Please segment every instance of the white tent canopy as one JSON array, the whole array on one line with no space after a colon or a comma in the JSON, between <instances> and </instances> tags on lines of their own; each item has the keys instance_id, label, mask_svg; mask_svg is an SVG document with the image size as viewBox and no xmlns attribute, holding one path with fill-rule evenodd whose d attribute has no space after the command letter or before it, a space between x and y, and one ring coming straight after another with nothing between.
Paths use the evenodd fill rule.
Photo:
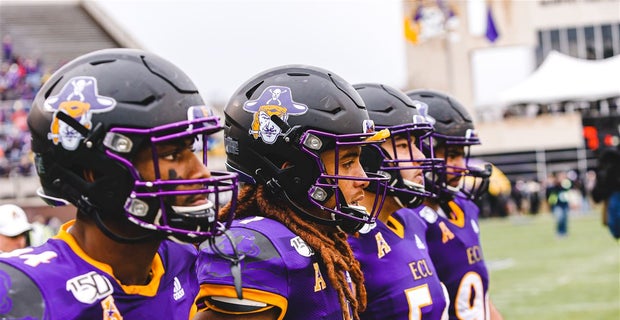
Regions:
<instances>
[{"instance_id":1,"label":"white tent canopy","mask_svg":"<svg viewBox=\"0 0 620 320\"><path fill-rule=\"evenodd\" d=\"M506 106L529 103L548 103L566 101L593 101L613 97L620 96L620 55L602 60L584 60L565 55L556 51L552 51L538 69L522 82L498 94L500 104Z\"/></svg>"}]
</instances>

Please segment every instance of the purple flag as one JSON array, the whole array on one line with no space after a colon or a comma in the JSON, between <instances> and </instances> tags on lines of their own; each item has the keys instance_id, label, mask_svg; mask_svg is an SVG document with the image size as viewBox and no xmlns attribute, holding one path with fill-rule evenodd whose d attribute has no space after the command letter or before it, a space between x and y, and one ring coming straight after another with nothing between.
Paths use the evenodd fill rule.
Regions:
<instances>
[{"instance_id":1,"label":"purple flag","mask_svg":"<svg viewBox=\"0 0 620 320\"><path fill-rule=\"evenodd\" d=\"M494 21L491 7L489 6L487 9L487 26L485 35L487 39L491 42L495 42L498 39L499 35Z\"/></svg>"}]
</instances>

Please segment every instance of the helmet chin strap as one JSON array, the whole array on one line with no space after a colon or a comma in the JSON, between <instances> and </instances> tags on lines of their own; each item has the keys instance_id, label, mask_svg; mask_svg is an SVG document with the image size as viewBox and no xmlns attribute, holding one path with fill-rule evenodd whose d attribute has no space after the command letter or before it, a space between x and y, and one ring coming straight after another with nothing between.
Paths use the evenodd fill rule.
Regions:
<instances>
[{"instance_id":1,"label":"helmet chin strap","mask_svg":"<svg viewBox=\"0 0 620 320\"><path fill-rule=\"evenodd\" d=\"M197 232L204 231L211 231L214 235L216 230L209 230L211 225L216 219L216 211L215 204L211 201L207 199L207 203L195 206L168 206L175 214L175 219L181 219L180 225L174 225L174 227L183 228L182 223L188 223L187 228L184 228L191 232L188 228L196 228L192 230ZM202 242L208 239L206 236L186 235L174 233L169 235L168 234L168 239L181 243L194 242ZM198 219L205 220L209 225L203 230L201 223L197 222ZM171 220L167 221L171 225Z\"/></svg>"},{"instance_id":2,"label":"helmet chin strap","mask_svg":"<svg viewBox=\"0 0 620 320\"><path fill-rule=\"evenodd\" d=\"M336 226L338 221L319 218L312 214L292 200L285 191L281 190L278 194L284 198L288 202L292 205L292 210L301 215L311 221L322 225L329 226Z\"/></svg>"},{"instance_id":3,"label":"helmet chin strap","mask_svg":"<svg viewBox=\"0 0 620 320\"><path fill-rule=\"evenodd\" d=\"M352 234L360 230L366 223L348 220L343 218L338 219L333 213L331 214L332 220L320 218L312 214L300 206L288 196L287 192L280 188L278 193L288 202L292 205L293 211L301 215L309 220L322 225L336 227L340 230L350 234ZM355 217L362 218L369 215L364 206L345 205L340 207L340 211L344 213Z\"/></svg>"},{"instance_id":4,"label":"helmet chin strap","mask_svg":"<svg viewBox=\"0 0 620 320\"><path fill-rule=\"evenodd\" d=\"M318 217L316 215L312 214L298 204L295 200L294 202L275 177L269 178L263 175L263 179L265 182L265 186L272 194L280 196L286 201L292 205L293 211L306 219L321 225L336 227L345 232L352 234L360 230L366 223L352 221L350 222L346 219L341 218L339 221L332 213L332 218L331 220ZM369 215L365 209L361 211L354 206L344 205L346 206L341 206L340 211L344 212L344 213L355 217L362 218ZM262 175L262 170L257 170L256 175ZM344 197L338 187L338 194L344 199Z\"/></svg>"},{"instance_id":5,"label":"helmet chin strap","mask_svg":"<svg viewBox=\"0 0 620 320\"><path fill-rule=\"evenodd\" d=\"M52 170L58 170L58 175L63 177L52 182L62 191L60 192L68 197L64 200L74 204L78 210L92 219L100 230L109 238L120 243L138 243L151 241L160 236L154 232L140 237L123 237L113 232L102 219L102 208L92 203L87 197L82 194L84 190L89 190L93 185L84 181L74 174L55 165L52 168Z\"/></svg>"},{"instance_id":6,"label":"helmet chin strap","mask_svg":"<svg viewBox=\"0 0 620 320\"><path fill-rule=\"evenodd\" d=\"M367 223L349 220L341 220L341 223L337 224L337 228L344 232L349 234L353 234L361 230L364 226L368 225ZM354 216L361 218L370 216L365 206L352 205L348 205L340 208L340 210L349 215ZM335 214L332 214L332 218L336 219Z\"/></svg>"},{"instance_id":7,"label":"helmet chin strap","mask_svg":"<svg viewBox=\"0 0 620 320\"><path fill-rule=\"evenodd\" d=\"M424 186L422 184L416 183L407 179L403 179L403 183L408 189L420 192L424 192L425 190Z\"/></svg>"},{"instance_id":8,"label":"helmet chin strap","mask_svg":"<svg viewBox=\"0 0 620 320\"><path fill-rule=\"evenodd\" d=\"M177 217L181 216L189 220L199 218L206 218L206 222L210 223L214 222L216 218L215 205L212 201L208 200L205 204L194 206L169 206Z\"/></svg>"},{"instance_id":9,"label":"helmet chin strap","mask_svg":"<svg viewBox=\"0 0 620 320\"><path fill-rule=\"evenodd\" d=\"M418 195L413 194L408 192L403 192L395 191L395 198L400 202L404 203L404 207L413 208L419 206L423 201L423 197ZM409 180L403 178L402 183L407 190L416 191L414 192L422 193L425 191L425 187L421 184L413 182Z\"/></svg>"},{"instance_id":10,"label":"helmet chin strap","mask_svg":"<svg viewBox=\"0 0 620 320\"><path fill-rule=\"evenodd\" d=\"M154 232L148 232L147 228L143 230L147 231L147 235L136 237L126 237L119 235L111 230L103 220L100 213L101 209L90 203L86 197L82 197L78 201L76 205L80 211L84 213L88 216L92 218L99 229L109 238L117 242L127 244L132 244L143 243L155 240L160 240L164 238L159 234Z\"/></svg>"}]
</instances>

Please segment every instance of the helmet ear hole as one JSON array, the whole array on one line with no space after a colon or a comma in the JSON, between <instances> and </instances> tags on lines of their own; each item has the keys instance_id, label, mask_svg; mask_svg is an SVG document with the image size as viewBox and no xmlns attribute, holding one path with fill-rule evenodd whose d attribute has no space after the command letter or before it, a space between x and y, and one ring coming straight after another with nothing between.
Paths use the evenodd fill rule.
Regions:
<instances>
[{"instance_id":1,"label":"helmet ear hole","mask_svg":"<svg viewBox=\"0 0 620 320\"><path fill-rule=\"evenodd\" d=\"M295 169L295 165L293 164L289 161L284 161L284 162L281 167L282 171L290 172L291 173L290 177L283 179L289 179L292 183L292 185L299 187L304 184L305 181L304 181L303 177L299 175L299 171ZM285 175L281 175L282 178Z\"/></svg>"},{"instance_id":2,"label":"helmet ear hole","mask_svg":"<svg viewBox=\"0 0 620 320\"><path fill-rule=\"evenodd\" d=\"M289 161L287 166L277 174L276 179L283 190L288 193L291 198L306 206L310 205L308 201L310 190L320 175L319 169L310 161L301 159L294 164Z\"/></svg>"}]
</instances>

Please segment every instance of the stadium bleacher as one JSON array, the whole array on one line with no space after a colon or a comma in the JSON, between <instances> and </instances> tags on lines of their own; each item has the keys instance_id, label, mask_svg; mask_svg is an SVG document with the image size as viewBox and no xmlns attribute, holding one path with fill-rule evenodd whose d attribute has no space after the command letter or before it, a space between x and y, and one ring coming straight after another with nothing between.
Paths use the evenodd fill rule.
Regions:
<instances>
[{"instance_id":1,"label":"stadium bleacher","mask_svg":"<svg viewBox=\"0 0 620 320\"><path fill-rule=\"evenodd\" d=\"M36 189L39 185L38 178L34 172L29 142L30 138L25 120L35 94L48 75L74 57L97 49L120 47L119 43L93 18L81 2L39 3L29 3L25 5L18 2L0 3L0 38L2 42L2 52L0 59L0 203L16 203L25 207L42 205L42 201L36 197Z\"/></svg>"}]
</instances>

